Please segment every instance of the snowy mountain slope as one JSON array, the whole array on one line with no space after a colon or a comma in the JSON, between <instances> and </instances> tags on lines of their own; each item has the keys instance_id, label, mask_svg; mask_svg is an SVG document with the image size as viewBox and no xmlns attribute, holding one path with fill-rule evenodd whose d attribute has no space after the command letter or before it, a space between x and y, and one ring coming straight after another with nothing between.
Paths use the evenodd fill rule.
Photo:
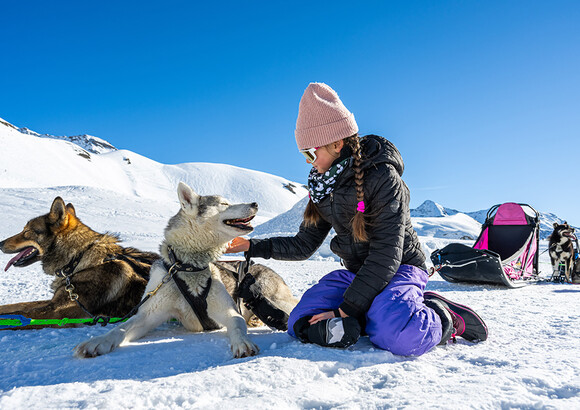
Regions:
<instances>
[{"instance_id":1,"label":"snowy mountain slope","mask_svg":"<svg viewBox=\"0 0 580 410\"><path fill-rule=\"evenodd\" d=\"M114 151L117 149L106 141L100 138L86 134L74 136L55 136L47 134L40 134L27 128L19 128L0 118L0 126L4 126L8 128L11 128L23 134L36 136L42 138L62 140L74 143L89 152L97 154Z\"/></svg>"},{"instance_id":2,"label":"snowy mountain slope","mask_svg":"<svg viewBox=\"0 0 580 410\"><path fill-rule=\"evenodd\" d=\"M460 212L454 209L446 208L430 200L425 200L420 206L416 208L411 210L411 217L438 217L451 216Z\"/></svg>"},{"instance_id":3,"label":"snowy mountain slope","mask_svg":"<svg viewBox=\"0 0 580 410\"><path fill-rule=\"evenodd\" d=\"M261 206L255 223L263 222L289 209L307 193L306 189L301 185L273 175L223 164L191 163L175 165L161 164L133 152L125 150L109 149L96 154L99 145L93 140L84 148L68 140L40 137L38 133L25 132L5 122L0 122L0 188L39 188L61 186L83 186L112 191L130 197L148 198L171 203L176 201L175 189L179 181L185 182L201 194L219 194L234 202L258 202Z\"/></svg>"},{"instance_id":4,"label":"snowy mountain slope","mask_svg":"<svg viewBox=\"0 0 580 410\"><path fill-rule=\"evenodd\" d=\"M431 218L427 217L423 218L412 218L412 223L419 236L430 237L453 239L470 240L475 241L479 235L481 230L481 225L472 218L465 214L461 213L441 218Z\"/></svg>"},{"instance_id":5,"label":"snowy mountain slope","mask_svg":"<svg viewBox=\"0 0 580 410\"><path fill-rule=\"evenodd\" d=\"M298 202L289 210L264 223L257 227L251 235L253 237L261 237L270 235L283 236L288 236L293 235L298 232L301 223L303 218L304 211L309 200L308 195Z\"/></svg>"}]
</instances>

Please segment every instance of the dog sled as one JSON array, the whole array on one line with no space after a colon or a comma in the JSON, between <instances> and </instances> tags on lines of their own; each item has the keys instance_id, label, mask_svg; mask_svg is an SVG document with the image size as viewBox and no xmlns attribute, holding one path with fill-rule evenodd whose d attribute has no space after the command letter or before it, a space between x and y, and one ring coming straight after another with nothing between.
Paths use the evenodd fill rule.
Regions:
<instances>
[{"instance_id":1,"label":"dog sled","mask_svg":"<svg viewBox=\"0 0 580 410\"><path fill-rule=\"evenodd\" d=\"M452 243L441 249L435 250L430 257L435 269L442 278L450 282L488 283L515 288L538 282L539 214L531 205L514 203L504 203L492 207L488 212L480 234L473 247L457 243Z\"/></svg>"}]
</instances>

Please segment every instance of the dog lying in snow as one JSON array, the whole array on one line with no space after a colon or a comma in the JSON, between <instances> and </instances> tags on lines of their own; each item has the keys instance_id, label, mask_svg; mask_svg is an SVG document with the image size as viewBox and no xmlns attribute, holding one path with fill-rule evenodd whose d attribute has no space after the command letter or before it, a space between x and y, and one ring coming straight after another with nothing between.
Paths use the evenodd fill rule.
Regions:
<instances>
[{"instance_id":1,"label":"dog lying in snow","mask_svg":"<svg viewBox=\"0 0 580 410\"><path fill-rule=\"evenodd\" d=\"M139 339L168 319L176 318L189 330L195 332L226 327L234 358L256 355L259 350L257 345L248 338L246 322L236 308L236 304L224 285L219 267L215 263L225 250L228 242L234 238L252 231L251 221L259 209L257 203L231 204L221 196L199 196L186 184L180 183L177 190L181 208L177 214L171 218L165 230L165 238L161 245L162 260L156 262L152 267L145 295L152 295L140 307L133 317L104 335L92 338L75 347L75 356L83 358L92 357L109 353L123 343ZM297 302L282 279L272 271L275 276L255 277L261 288L269 292L264 296L288 315ZM191 306L198 306L196 312Z\"/></svg>"},{"instance_id":2,"label":"dog lying in snow","mask_svg":"<svg viewBox=\"0 0 580 410\"><path fill-rule=\"evenodd\" d=\"M45 273L55 277L52 285L53 295L50 300L24 302L0 306L0 315L21 315L28 318L41 319L85 318L91 315L99 316L123 317L129 313L140 301L146 286L152 263L159 258L158 254L121 246L118 238L110 234L102 234L94 231L80 221L72 204L65 204L62 198L56 196L48 213L32 219L26 224L21 232L0 242L0 251L9 254L17 254L6 264L5 271L12 267L25 267L40 261ZM61 272L68 272L70 283L74 288L75 301L66 290L66 281ZM23 326L16 329L31 329L37 326ZM88 313L78 304L80 303L87 309Z\"/></svg>"}]
</instances>

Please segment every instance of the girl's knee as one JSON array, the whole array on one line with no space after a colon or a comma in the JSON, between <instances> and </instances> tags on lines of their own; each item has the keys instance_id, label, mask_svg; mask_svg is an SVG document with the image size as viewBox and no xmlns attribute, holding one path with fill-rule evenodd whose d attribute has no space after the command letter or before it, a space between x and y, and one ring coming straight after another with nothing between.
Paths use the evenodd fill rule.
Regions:
<instances>
[{"instance_id":1,"label":"girl's knee","mask_svg":"<svg viewBox=\"0 0 580 410\"><path fill-rule=\"evenodd\" d=\"M366 330L371 342L379 348L390 351L394 354L404 356L417 356L425 353L438 344L441 338L441 324L439 318L429 309L424 307L410 315L401 315L394 317L387 315L378 320L369 318Z\"/></svg>"}]
</instances>

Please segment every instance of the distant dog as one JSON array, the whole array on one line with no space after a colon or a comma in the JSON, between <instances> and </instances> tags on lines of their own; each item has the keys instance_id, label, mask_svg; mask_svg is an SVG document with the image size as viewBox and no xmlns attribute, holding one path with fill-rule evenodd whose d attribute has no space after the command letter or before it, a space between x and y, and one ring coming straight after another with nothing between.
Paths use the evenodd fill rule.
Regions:
<instances>
[{"instance_id":1,"label":"distant dog","mask_svg":"<svg viewBox=\"0 0 580 410\"><path fill-rule=\"evenodd\" d=\"M178 192L181 209L169 222L165 230L165 238L161 245L162 260L155 263L151 270L151 278L146 289L146 295L150 295L133 317L104 335L93 338L78 345L75 349L76 357L92 357L108 353L123 343L139 339L168 319L177 318L188 330L196 332L226 327L234 358L256 355L260 349L248 338L246 322L240 314L232 297L236 285L227 274L226 265L216 266L215 261L221 256L230 240L253 230L250 224L258 209L257 203L231 204L221 196L199 196L187 185L179 183ZM273 272L265 269L263 274L257 274L247 286L256 290L256 284L271 303L288 314L297 302L284 282ZM251 316L251 312L247 311L244 315ZM255 291L252 296L260 296ZM229 294L226 286L231 289Z\"/></svg>"},{"instance_id":2,"label":"distant dog","mask_svg":"<svg viewBox=\"0 0 580 410\"><path fill-rule=\"evenodd\" d=\"M98 316L121 317L127 314L139 303L147 283L151 264L160 257L156 254L120 246L116 236L95 232L79 220L72 204L65 204L61 197L56 197L53 202L49 213L30 220L20 233L0 242L0 250L5 253L18 253L6 264L5 271L12 266L25 267L41 260L44 272L55 277L52 284L53 296L50 300L27 302L0 306L0 315L20 315L34 319L86 318L91 315ZM56 276L64 271L69 275L70 284L74 287L70 294L65 290L66 284L65 278ZM34 328L34 326L25 326L17 329Z\"/></svg>"},{"instance_id":3,"label":"distant dog","mask_svg":"<svg viewBox=\"0 0 580 410\"><path fill-rule=\"evenodd\" d=\"M550 236L549 243L549 253L553 270L553 277L559 274L559 268L560 264L564 264L564 271L568 282L572 282L574 267L574 249L573 240L575 240L574 229L565 220L563 224L553 223L554 230Z\"/></svg>"}]
</instances>

